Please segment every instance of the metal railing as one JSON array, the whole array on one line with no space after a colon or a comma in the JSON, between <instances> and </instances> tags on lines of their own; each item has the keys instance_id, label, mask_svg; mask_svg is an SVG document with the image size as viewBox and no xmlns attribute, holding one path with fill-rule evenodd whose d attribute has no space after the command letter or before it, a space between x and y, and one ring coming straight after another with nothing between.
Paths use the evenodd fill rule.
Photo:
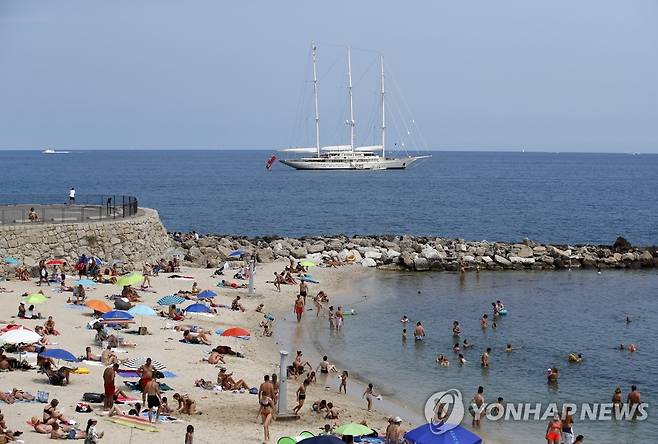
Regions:
<instances>
[{"instance_id":1,"label":"metal railing","mask_svg":"<svg viewBox=\"0 0 658 444\"><path fill-rule=\"evenodd\" d=\"M136 215L138 211L138 202L136 197L123 195L76 195L74 200L69 199L67 195L6 195L0 194L0 225L55 223L91 222L95 221L130 217Z\"/></svg>"}]
</instances>

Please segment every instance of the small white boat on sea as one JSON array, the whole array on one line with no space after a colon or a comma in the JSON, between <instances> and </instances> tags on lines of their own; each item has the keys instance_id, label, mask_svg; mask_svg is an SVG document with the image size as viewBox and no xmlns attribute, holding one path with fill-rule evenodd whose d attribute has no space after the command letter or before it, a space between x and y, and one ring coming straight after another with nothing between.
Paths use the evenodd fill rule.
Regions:
<instances>
[{"instance_id":1,"label":"small white boat on sea","mask_svg":"<svg viewBox=\"0 0 658 444\"><path fill-rule=\"evenodd\" d=\"M349 129L349 144L328 146L320 146L320 123L318 99L317 50L316 44L312 44L312 62L315 133L315 147L303 148L290 148L279 150L285 153L296 153L309 155L293 159L280 159L280 162L298 170L374 170L405 169L418 160L432 157L428 155L418 156L386 156L386 118L384 61L383 56L379 56L381 89L380 90L381 124L379 128L381 143L377 145L359 146L355 143L355 130L354 109L352 89L352 68L350 47L347 51L349 116L346 122Z\"/></svg>"},{"instance_id":2,"label":"small white boat on sea","mask_svg":"<svg viewBox=\"0 0 658 444\"><path fill-rule=\"evenodd\" d=\"M42 154L69 154L72 152L68 151L60 151L52 149L47 149L43 151L42 150Z\"/></svg>"}]
</instances>

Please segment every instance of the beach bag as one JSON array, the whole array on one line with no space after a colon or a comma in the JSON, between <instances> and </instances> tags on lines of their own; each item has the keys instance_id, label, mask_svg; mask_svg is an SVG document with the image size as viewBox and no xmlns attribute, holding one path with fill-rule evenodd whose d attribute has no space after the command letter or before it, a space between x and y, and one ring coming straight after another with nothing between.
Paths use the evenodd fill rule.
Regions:
<instances>
[{"instance_id":1,"label":"beach bag","mask_svg":"<svg viewBox=\"0 0 658 444\"><path fill-rule=\"evenodd\" d=\"M104 395L100 393L96 393L88 392L83 394L83 401L91 403L99 403L103 402L104 398Z\"/></svg>"},{"instance_id":2,"label":"beach bag","mask_svg":"<svg viewBox=\"0 0 658 444\"><path fill-rule=\"evenodd\" d=\"M41 403L48 403L49 397L49 392L39 391L37 391L37 393L36 400Z\"/></svg>"},{"instance_id":3,"label":"beach bag","mask_svg":"<svg viewBox=\"0 0 658 444\"><path fill-rule=\"evenodd\" d=\"M81 413L88 413L92 412L92 409L90 405L84 402L81 402L76 405L75 411Z\"/></svg>"}]
</instances>

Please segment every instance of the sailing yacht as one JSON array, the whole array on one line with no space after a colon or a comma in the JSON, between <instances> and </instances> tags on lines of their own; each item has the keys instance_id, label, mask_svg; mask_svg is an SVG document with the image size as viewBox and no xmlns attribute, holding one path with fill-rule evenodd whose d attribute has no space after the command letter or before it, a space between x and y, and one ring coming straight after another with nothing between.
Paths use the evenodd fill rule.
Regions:
<instances>
[{"instance_id":1,"label":"sailing yacht","mask_svg":"<svg viewBox=\"0 0 658 444\"><path fill-rule=\"evenodd\" d=\"M298 170L372 170L405 169L419 159L427 158L432 156L418 156L386 157L386 124L384 58L380 55L381 87L380 93L381 107L381 118L380 135L381 145L359 146L355 145L355 130L354 109L352 89L352 74L351 51L349 47L347 51L348 78L349 118L346 122L349 129L349 145L320 146L320 125L318 97L317 60L317 46L312 43L312 61L315 129L315 147L305 148L291 148L280 150L282 152L304 154L309 155L294 159L280 159L280 162Z\"/></svg>"}]
</instances>

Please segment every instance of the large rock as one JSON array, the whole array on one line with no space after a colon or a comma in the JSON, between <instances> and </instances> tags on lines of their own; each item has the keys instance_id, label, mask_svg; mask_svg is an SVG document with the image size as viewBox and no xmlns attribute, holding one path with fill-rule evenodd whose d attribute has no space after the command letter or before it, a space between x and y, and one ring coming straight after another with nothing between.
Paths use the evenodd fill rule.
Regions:
<instances>
[{"instance_id":1,"label":"large rock","mask_svg":"<svg viewBox=\"0 0 658 444\"><path fill-rule=\"evenodd\" d=\"M615 241L612 247L614 251L626 251L632 248L632 246L624 237L620 236L615 240Z\"/></svg>"},{"instance_id":2,"label":"large rock","mask_svg":"<svg viewBox=\"0 0 658 444\"><path fill-rule=\"evenodd\" d=\"M414 265L414 261L415 255L413 252L409 251L403 251L401 254L400 258L401 258L403 264L410 269L412 269Z\"/></svg>"},{"instance_id":3,"label":"large rock","mask_svg":"<svg viewBox=\"0 0 658 444\"><path fill-rule=\"evenodd\" d=\"M525 245L524 245L516 251L516 256L523 258L529 258L533 256L534 255L533 250L533 249Z\"/></svg>"},{"instance_id":4,"label":"large rock","mask_svg":"<svg viewBox=\"0 0 658 444\"><path fill-rule=\"evenodd\" d=\"M417 256L413 261L414 269L417 271L427 271L430 269L428 260L426 258L419 256Z\"/></svg>"},{"instance_id":5,"label":"large rock","mask_svg":"<svg viewBox=\"0 0 658 444\"><path fill-rule=\"evenodd\" d=\"M308 253L320 253L324 251L327 245L323 242L318 242L307 246L307 249Z\"/></svg>"},{"instance_id":6,"label":"large rock","mask_svg":"<svg viewBox=\"0 0 658 444\"><path fill-rule=\"evenodd\" d=\"M364 267L374 267L377 265L374 259L370 257L365 257L365 258L361 260L361 265Z\"/></svg>"},{"instance_id":7,"label":"large rock","mask_svg":"<svg viewBox=\"0 0 658 444\"><path fill-rule=\"evenodd\" d=\"M275 257L273 249L269 247L264 247L266 248L260 248L256 250L257 260L262 263L269 263L273 262Z\"/></svg>"},{"instance_id":8,"label":"large rock","mask_svg":"<svg viewBox=\"0 0 658 444\"><path fill-rule=\"evenodd\" d=\"M373 250L369 250L364 253L365 258L376 259L381 259L382 257L382 253L379 251Z\"/></svg>"},{"instance_id":9,"label":"large rock","mask_svg":"<svg viewBox=\"0 0 658 444\"><path fill-rule=\"evenodd\" d=\"M429 260L441 259L441 256L438 250L428 246L426 246L421 252L421 256ZM445 253L444 256L445 258Z\"/></svg>"},{"instance_id":10,"label":"large rock","mask_svg":"<svg viewBox=\"0 0 658 444\"><path fill-rule=\"evenodd\" d=\"M305 247L301 246L302 247L293 248L290 252L293 257L297 259L300 259L305 258L308 253L308 251Z\"/></svg>"},{"instance_id":11,"label":"large rock","mask_svg":"<svg viewBox=\"0 0 658 444\"><path fill-rule=\"evenodd\" d=\"M497 254L494 257L495 262L496 262L504 266L510 266L511 264L510 260L507 259Z\"/></svg>"}]
</instances>

